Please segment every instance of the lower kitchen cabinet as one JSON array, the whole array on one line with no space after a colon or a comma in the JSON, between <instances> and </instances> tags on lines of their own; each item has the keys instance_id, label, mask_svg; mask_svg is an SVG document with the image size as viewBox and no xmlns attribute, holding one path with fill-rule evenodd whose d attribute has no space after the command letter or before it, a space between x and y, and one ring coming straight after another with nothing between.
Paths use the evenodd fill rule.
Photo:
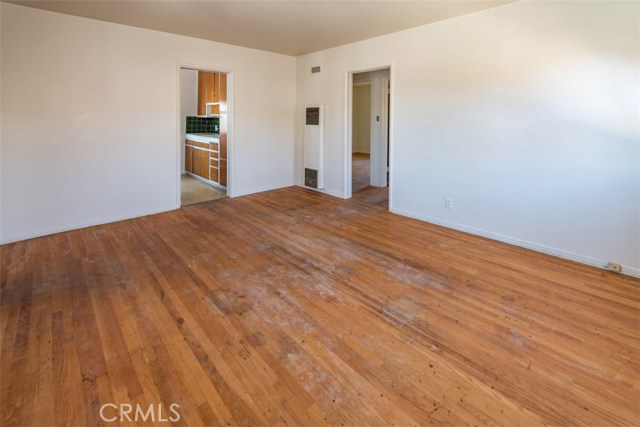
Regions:
<instances>
[{"instance_id":1,"label":"lower kitchen cabinet","mask_svg":"<svg viewBox=\"0 0 640 427\"><path fill-rule=\"evenodd\" d=\"M198 149L194 149L193 162L193 173L205 179L209 180L209 152L204 150Z\"/></svg>"},{"instance_id":2,"label":"lower kitchen cabinet","mask_svg":"<svg viewBox=\"0 0 640 427\"><path fill-rule=\"evenodd\" d=\"M226 147L226 134L224 140L219 142L205 143L188 140L185 141L185 171L191 174L201 177L222 187L227 187L227 170Z\"/></svg>"},{"instance_id":3,"label":"lower kitchen cabinet","mask_svg":"<svg viewBox=\"0 0 640 427\"><path fill-rule=\"evenodd\" d=\"M225 187L227 186L227 160L225 159L220 159L219 162L219 184Z\"/></svg>"},{"instance_id":4,"label":"lower kitchen cabinet","mask_svg":"<svg viewBox=\"0 0 640 427\"><path fill-rule=\"evenodd\" d=\"M188 172L193 173L193 162L194 148L189 145L185 145L185 171Z\"/></svg>"},{"instance_id":5,"label":"lower kitchen cabinet","mask_svg":"<svg viewBox=\"0 0 640 427\"><path fill-rule=\"evenodd\" d=\"M227 135L225 134L220 134L219 151L219 157L225 159L227 159Z\"/></svg>"}]
</instances>

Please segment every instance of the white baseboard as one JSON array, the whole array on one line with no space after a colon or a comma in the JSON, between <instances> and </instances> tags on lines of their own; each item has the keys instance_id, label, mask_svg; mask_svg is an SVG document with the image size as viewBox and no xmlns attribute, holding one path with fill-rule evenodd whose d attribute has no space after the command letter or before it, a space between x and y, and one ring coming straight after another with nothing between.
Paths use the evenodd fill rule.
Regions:
<instances>
[{"instance_id":1,"label":"white baseboard","mask_svg":"<svg viewBox=\"0 0 640 427\"><path fill-rule=\"evenodd\" d=\"M320 193L329 195L343 199L345 198L343 193L344 192L327 189L316 189L309 187L308 187L301 183L296 183L296 186L313 191Z\"/></svg>"},{"instance_id":2,"label":"white baseboard","mask_svg":"<svg viewBox=\"0 0 640 427\"><path fill-rule=\"evenodd\" d=\"M49 228L36 231L32 233L20 233L10 237L6 240L0 240L1 245L7 244L55 234L92 227L136 218L151 215L172 211L180 208L180 206L175 206L167 209L143 212L138 213L131 215L125 215L102 218L95 221L89 221L77 224L66 226Z\"/></svg>"},{"instance_id":3,"label":"white baseboard","mask_svg":"<svg viewBox=\"0 0 640 427\"><path fill-rule=\"evenodd\" d=\"M233 194L233 198L262 192L279 189L294 186L296 184L292 181L288 181L286 182L274 185L268 185L257 187L252 188L247 190L248 189L237 191Z\"/></svg>"},{"instance_id":4,"label":"white baseboard","mask_svg":"<svg viewBox=\"0 0 640 427\"><path fill-rule=\"evenodd\" d=\"M604 269L607 263L607 261L561 249L494 232L469 226L462 224L437 218L407 210L398 208L390 208L390 211L393 213L464 232L480 236L521 247L542 253L574 261L580 263ZM640 268L624 265L622 267L622 274L636 277L640 277Z\"/></svg>"}]
</instances>

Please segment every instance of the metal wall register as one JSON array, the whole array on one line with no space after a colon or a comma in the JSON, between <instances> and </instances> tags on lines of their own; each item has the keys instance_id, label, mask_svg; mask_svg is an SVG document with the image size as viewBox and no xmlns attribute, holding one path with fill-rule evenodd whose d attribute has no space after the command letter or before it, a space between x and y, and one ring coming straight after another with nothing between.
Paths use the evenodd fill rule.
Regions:
<instances>
[{"instance_id":1,"label":"metal wall register","mask_svg":"<svg viewBox=\"0 0 640 427\"><path fill-rule=\"evenodd\" d=\"M311 187L313 188L317 188L318 186L317 177L318 179L318 170L307 168L305 168L305 173L304 178L305 186Z\"/></svg>"},{"instance_id":2,"label":"metal wall register","mask_svg":"<svg viewBox=\"0 0 640 427\"><path fill-rule=\"evenodd\" d=\"M320 105L310 105L305 108L304 145L304 185L309 188L320 189L324 189L324 108Z\"/></svg>"},{"instance_id":3,"label":"metal wall register","mask_svg":"<svg viewBox=\"0 0 640 427\"><path fill-rule=\"evenodd\" d=\"M308 107L310 108L306 108L306 125L319 125L320 119L320 108L318 107Z\"/></svg>"}]
</instances>

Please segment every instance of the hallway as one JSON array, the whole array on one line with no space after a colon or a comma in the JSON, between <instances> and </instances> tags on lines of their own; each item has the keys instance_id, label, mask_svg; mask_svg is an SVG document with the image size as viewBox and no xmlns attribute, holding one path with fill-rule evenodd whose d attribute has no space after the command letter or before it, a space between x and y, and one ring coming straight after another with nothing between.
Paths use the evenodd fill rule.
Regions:
<instances>
[{"instance_id":1,"label":"hallway","mask_svg":"<svg viewBox=\"0 0 640 427\"><path fill-rule=\"evenodd\" d=\"M369 153L353 153L352 160L352 171L353 175L352 184L352 191L353 195L367 188L370 184L370 157Z\"/></svg>"}]
</instances>

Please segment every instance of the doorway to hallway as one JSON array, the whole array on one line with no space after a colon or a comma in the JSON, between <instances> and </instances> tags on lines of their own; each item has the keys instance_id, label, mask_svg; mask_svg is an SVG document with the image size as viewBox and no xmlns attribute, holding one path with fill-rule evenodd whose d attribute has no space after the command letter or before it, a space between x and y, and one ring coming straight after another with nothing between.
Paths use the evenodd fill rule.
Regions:
<instances>
[{"instance_id":1,"label":"doorway to hallway","mask_svg":"<svg viewBox=\"0 0 640 427\"><path fill-rule=\"evenodd\" d=\"M390 68L385 68L370 71L350 73L349 121L350 137L349 151L347 161L348 181L348 187L345 192L347 199L371 188L386 188L389 184L389 168L390 78Z\"/></svg>"},{"instance_id":2,"label":"doorway to hallway","mask_svg":"<svg viewBox=\"0 0 640 427\"><path fill-rule=\"evenodd\" d=\"M370 185L370 175L371 127L371 81L355 82L356 76L354 76L353 93L352 122L352 193L356 193Z\"/></svg>"}]
</instances>

